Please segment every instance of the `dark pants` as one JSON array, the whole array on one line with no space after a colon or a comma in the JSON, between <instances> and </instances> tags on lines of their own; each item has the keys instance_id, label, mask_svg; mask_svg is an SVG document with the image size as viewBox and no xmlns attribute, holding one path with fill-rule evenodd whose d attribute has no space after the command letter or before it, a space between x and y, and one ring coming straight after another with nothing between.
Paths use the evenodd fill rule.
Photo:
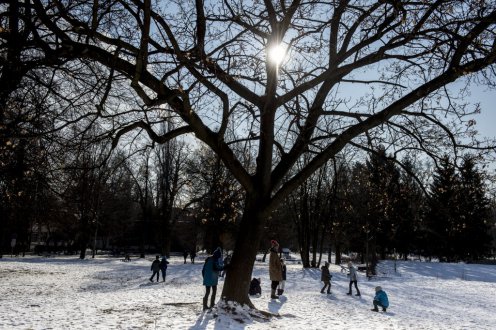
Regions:
<instances>
[{"instance_id":1,"label":"dark pants","mask_svg":"<svg viewBox=\"0 0 496 330\"><path fill-rule=\"evenodd\" d=\"M205 295L203 299L203 308L205 311L208 307L207 304L210 293L211 287L212 289L212 294L210 302L210 308L212 308L213 307L215 303L215 299L216 295L217 286L206 286L206 291Z\"/></svg>"},{"instance_id":2,"label":"dark pants","mask_svg":"<svg viewBox=\"0 0 496 330\"><path fill-rule=\"evenodd\" d=\"M327 291L329 294L331 289L331 285L330 281L326 280L322 282L324 282L324 286L321 290L321 293L323 293L327 287Z\"/></svg>"},{"instance_id":3,"label":"dark pants","mask_svg":"<svg viewBox=\"0 0 496 330\"><path fill-rule=\"evenodd\" d=\"M352 285L354 284L355 287L357 292L357 295L360 295L360 292L357 285L357 281L350 281L349 286L349 290L348 294L350 294L351 296L352 292Z\"/></svg>"},{"instance_id":4,"label":"dark pants","mask_svg":"<svg viewBox=\"0 0 496 330\"><path fill-rule=\"evenodd\" d=\"M383 308L381 309L384 311L386 311L386 307L383 306L378 300L374 300L373 302L374 306L374 309L377 310L378 310L378 306Z\"/></svg>"},{"instance_id":5,"label":"dark pants","mask_svg":"<svg viewBox=\"0 0 496 330\"><path fill-rule=\"evenodd\" d=\"M276 290L279 284L279 281L272 281L271 284L271 288L272 290Z\"/></svg>"},{"instance_id":6,"label":"dark pants","mask_svg":"<svg viewBox=\"0 0 496 330\"><path fill-rule=\"evenodd\" d=\"M166 269L161 269L162 277L164 282L165 282L166 276Z\"/></svg>"},{"instance_id":7,"label":"dark pants","mask_svg":"<svg viewBox=\"0 0 496 330\"><path fill-rule=\"evenodd\" d=\"M151 277L150 276L150 281L154 282L153 281L153 279L156 274L157 281L156 279L157 283L159 280L159 270L155 271L153 271L153 273Z\"/></svg>"}]
</instances>

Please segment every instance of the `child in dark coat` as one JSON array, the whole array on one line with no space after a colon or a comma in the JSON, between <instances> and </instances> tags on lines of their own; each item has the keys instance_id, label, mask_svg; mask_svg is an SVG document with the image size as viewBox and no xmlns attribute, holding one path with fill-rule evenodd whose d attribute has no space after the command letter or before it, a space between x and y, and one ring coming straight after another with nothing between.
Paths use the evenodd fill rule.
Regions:
<instances>
[{"instance_id":1,"label":"child in dark coat","mask_svg":"<svg viewBox=\"0 0 496 330\"><path fill-rule=\"evenodd\" d=\"M156 281L159 282L160 263L160 262L158 254L155 259L152 263L151 267L151 271L153 271L152 275L149 280L151 281L149 282L153 282L153 279L156 274Z\"/></svg>"},{"instance_id":2,"label":"child in dark coat","mask_svg":"<svg viewBox=\"0 0 496 330\"><path fill-rule=\"evenodd\" d=\"M330 273L329 268L329 264L330 263L326 262L325 263L321 268L321 281L324 282L324 286L321 290L320 292L323 293L327 287L327 294L330 294L331 292L331 280L332 276Z\"/></svg>"},{"instance_id":3,"label":"child in dark coat","mask_svg":"<svg viewBox=\"0 0 496 330\"><path fill-rule=\"evenodd\" d=\"M286 269L285 260L284 258L280 258L282 271L282 281L280 281L278 286L277 293L278 295L282 295L284 293L286 277Z\"/></svg>"},{"instance_id":4,"label":"child in dark coat","mask_svg":"<svg viewBox=\"0 0 496 330\"><path fill-rule=\"evenodd\" d=\"M163 282L165 282L166 276L166 271L169 263L166 258L167 257L163 256L160 262L159 266L162 274Z\"/></svg>"},{"instance_id":5,"label":"child in dark coat","mask_svg":"<svg viewBox=\"0 0 496 330\"><path fill-rule=\"evenodd\" d=\"M250 285L249 294L253 296L254 295L261 295L261 282L260 278L253 278L250 283Z\"/></svg>"}]
</instances>

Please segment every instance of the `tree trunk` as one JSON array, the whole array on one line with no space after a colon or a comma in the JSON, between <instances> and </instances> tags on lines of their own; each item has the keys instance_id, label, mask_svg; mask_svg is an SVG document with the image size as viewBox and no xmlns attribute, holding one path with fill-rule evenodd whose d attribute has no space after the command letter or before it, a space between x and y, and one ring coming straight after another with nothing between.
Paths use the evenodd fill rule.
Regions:
<instances>
[{"instance_id":1,"label":"tree trunk","mask_svg":"<svg viewBox=\"0 0 496 330\"><path fill-rule=\"evenodd\" d=\"M254 201L249 201L248 198L240 225L240 228L235 247L229 267L226 271L226 278L221 297L228 301L234 301L252 308L254 307L248 295L249 287L252 275L254 264L259 246L259 242L266 217L262 210L264 209L263 205L258 204Z\"/></svg>"},{"instance_id":2,"label":"tree trunk","mask_svg":"<svg viewBox=\"0 0 496 330\"><path fill-rule=\"evenodd\" d=\"M89 225L87 217L83 216L81 220L81 225L79 242L80 254L79 258L81 259L85 259L86 254L86 250L88 246L88 244L90 240Z\"/></svg>"},{"instance_id":3,"label":"tree trunk","mask_svg":"<svg viewBox=\"0 0 496 330\"><path fill-rule=\"evenodd\" d=\"M341 263L341 247L340 243L335 243L335 263L336 265L340 265Z\"/></svg>"}]
</instances>

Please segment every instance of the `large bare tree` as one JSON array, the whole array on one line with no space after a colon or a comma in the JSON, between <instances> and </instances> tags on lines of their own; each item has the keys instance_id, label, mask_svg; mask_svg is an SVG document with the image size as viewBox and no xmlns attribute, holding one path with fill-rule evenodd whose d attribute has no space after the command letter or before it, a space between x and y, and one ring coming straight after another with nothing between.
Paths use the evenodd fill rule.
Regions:
<instances>
[{"instance_id":1,"label":"large bare tree","mask_svg":"<svg viewBox=\"0 0 496 330\"><path fill-rule=\"evenodd\" d=\"M496 58L496 5L493 1L470 0L406 1L390 0L292 1L230 0L216 1L86 0L58 1L27 0L10 3L20 15L18 29L2 29L2 39L13 42L14 34L23 36L24 53L14 49L16 64L28 57L33 62L58 64L54 75L58 81L70 81L76 77L78 67L89 67L96 63L106 73L97 84L82 116L109 129L114 146L122 139L145 133L158 144L190 132L215 152L244 188L246 195L240 232L222 293L223 298L251 305L247 292L259 241L266 218L284 199L321 166L348 146L370 149L379 144L391 147L391 153L423 153L433 158L442 153L464 147L491 151L469 134L472 126L467 117L471 109L449 92L454 81L492 84ZM181 120L181 126L162 135L158 133L157 124L170 119ZM238 148L256 158L256 166L247 166L232 149ZM123 93L127 86L138 98L139 102L128 104ZM273 60L269 57L275 46L282 46L283 60ZM306 155L311 159L302 169L294 171L297 161ZM63 92L69 100L78 89L67 88Z\"/></svg>"}]
</instances>

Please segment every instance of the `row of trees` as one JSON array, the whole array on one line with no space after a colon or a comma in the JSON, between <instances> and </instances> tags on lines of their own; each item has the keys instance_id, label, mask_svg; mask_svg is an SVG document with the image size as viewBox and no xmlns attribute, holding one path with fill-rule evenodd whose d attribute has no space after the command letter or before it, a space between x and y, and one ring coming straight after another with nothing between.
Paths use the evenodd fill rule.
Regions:
<instances>
[{"instance_id":1,"label":"row of trees","mask_svg":"<svg viewBox=\"0 0 496 330\"><path fill-rule=\"evenodd\" d=\"M103 158L105 146L95 144L52 152L45 158L27 158L12 168L24 168L26 178L19 180L19 172L4 170L2 180L3 233L17 233L17 250L28 251L32 236L42 229L47 231L44 244L48 247L64 243L67 252L80 251L80 257L84 258L87 247L127 251L133 246L144 256L145 251L169 254L173 243L176 250L212 249L217 246L232 249L242 208L243 192L217 156L203 148L188 152L189 147L184 143L170 142L145 149L128 158L121 151L108 159ZM340 264L342 252L356 251L363 261L375 265L378 259L394 254L406 258L412 253L449 260L478 260L492 253L491 230L495 224L485 182L485 173L478 170L474 158L465 157L458 170L445 156L435 169L432 177L421 178L421 170L410 160L403 160L403 168L382 148L370 154L366 162L334 160L322 167L290 195L282 208L273 213L263 237L267 242L272 238L279 239L283 245L299 251L305 267L319 267L324 252L335 251L335 263ZM36 153L25 146L17 146L5 160L12 162L20 159L19 153ZM2 241L4 253L8 250L9 235ZM185 224L177 226L178 219L185 220ZM262 240L261 250L266 248Z\"/></svg>"},{"instance_id":2,"label":"row of trees","mask_svg":"<svg viewBox=\"0 0 496 330\"><path fill-rule=\"evenodd\" d=\"M373 267L379 259L395 256L406 258L413 254L453 261L457 260L474 261L493 254L494 247L491 243L495 227L494 200L489 200L486 173L478 169L473 158L465 157L457 169L446 155L434 170L433 174L425 177L423 182L419 181L426 169L415 166L411 160L404 160L405 167L400 167L392 157L388 157L384 149L380 149L364 162L354 162L351 166L341 162L332 162L333 166L324 166L292 194L278 216L291 218L295 224L290 228L297 231L298 246L305 267L318 267L322 258L323 251L335 251L337 264L341 263L341 253L353 251L359 253L362 262L370 262ZM275 227L283 221L272 219ZM282 237L291 237L291 233L284 233Z\"/></svg>"},{"instance_id":3,"label":"row of trees","mask_svg":"<svg viewBox=\"0 0 496 330\"><path fill-rule=\"evenodd\" d=\"M0 6L0 110L0 133L2 153L8 156L13 146L36 145L34 136L47 138L45 147L52 152L57 144L72 144L80 140L103 145L105 150L118 150L120 144L129 153L137 153L145 139L155 144L164 144L181 136L193 137L213 151L244 192L239 232L221 296L253 307L247 294L259 241L271 216L297 189L329 162L352 147L364 151L377 150L380 144L393 148L392 154L425 155L438 162L446 152L453 155L466 148L483 155L494 156L494 141L479 141L474 132L472 115L479 110L463 103L464 92L471 82L494 87L496 4L490 1L470 0L403 1L335 0L330 1L272 0L178 1L125 0L113 1L12 0ZM8 157L18 184L28 183L31 174L20 168L27 154L20 152L16 161ZM103 178L104 173L76 168L74 172L91 187L92 177ZM77 215L83 229L95 217L95 213L80 210ZM276 46L284 48L286 57L276 60L270 59L271 49ZM108 152L90 154L99 164L109 164ZM92 207L101 200L93 196L85 204ZM13 192L3 187L6 198L12 198ZM17 211L16 224L26 218ZM10 208L11 202L4 200L2 208ZM60 132L55 139L48 136L55 131ZM16 184L5 180L4 187ZM149 197L144 189L143 201ZM88 191L81 187L80 194Z\"/></svg>"},{"instance_id":4,"label":"row of trees","mask_svg":"<svg viewBox=\"0 0 496 330\"><path fill-rule=\"evenodd\" d=\"M24 253L39 243L37 250L62 250L67 253L79 252L81 258L85 258L87 248L91 248L95 254L96 248L125 252L132 249L143 257L146 252L169 254L172 245L175 250L192 250L232 244L232 237L240 208L240 191L215 155L205 149L192 150L183 142L175 141L153 146L144 146L130 155L121 150L108 157L108 146L101 143L88 143L83 139L75 137L72 143L57 141L59 135L55 133L41 138L36 136L26 140L13 138L9 139L2 153L1 190L1 253ZM15 237L16 245L13 252L9 246ZM36 149L31 144L42 148ZM178 220L184 223L177 225Z\"/></svg>"}]
</instances>

